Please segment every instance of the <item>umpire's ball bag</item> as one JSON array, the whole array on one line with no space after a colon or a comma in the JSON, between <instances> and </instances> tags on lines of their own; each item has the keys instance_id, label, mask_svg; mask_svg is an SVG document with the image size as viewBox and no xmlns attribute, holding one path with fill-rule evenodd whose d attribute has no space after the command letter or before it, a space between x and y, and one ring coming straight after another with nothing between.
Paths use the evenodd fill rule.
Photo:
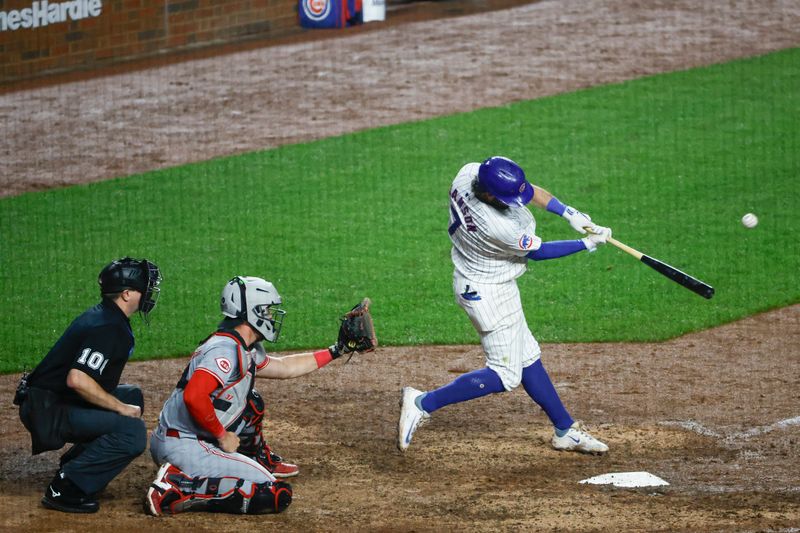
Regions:
<instances>
[{"instance_id":1,"label":"umpire's ball bag","mask_svg":"<svg viewBox=\"0 0 800 533\"><path fill-rule=\"evenodd\" d=\"M362 0L299 0L298 11L300 25L307 28L339 28L362 23Z\"/></svg>"}]
</instances>

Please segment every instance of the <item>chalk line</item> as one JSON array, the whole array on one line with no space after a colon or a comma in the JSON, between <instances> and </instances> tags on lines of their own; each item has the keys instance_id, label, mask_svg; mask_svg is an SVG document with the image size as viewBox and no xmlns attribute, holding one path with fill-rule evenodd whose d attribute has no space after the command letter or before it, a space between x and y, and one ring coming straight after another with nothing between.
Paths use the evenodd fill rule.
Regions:
<instances>
[{"instance_id":1,"label":"chalk line","mask_svg":"<svg viewBox=\"0 0 800 533\"><path fill-rule=\"evenodd\" d=\"M659 425L678 427L694 432L701 435L716 438L721 438L727 440L735 440L746 439L768 433L777 430L800 424L800 416L784 419L768 425L755 427L742 431L736 432L726 435L713 430L694 420L664 421L660 422Z\"/></svg>"}]
</instances>

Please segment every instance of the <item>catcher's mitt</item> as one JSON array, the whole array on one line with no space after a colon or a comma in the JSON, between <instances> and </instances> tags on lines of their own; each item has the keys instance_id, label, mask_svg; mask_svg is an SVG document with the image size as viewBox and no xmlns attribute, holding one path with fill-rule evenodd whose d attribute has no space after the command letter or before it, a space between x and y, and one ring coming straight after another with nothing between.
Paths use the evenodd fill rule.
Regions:
<instances>
[{"instance_id":1,"label":"catcher's mitt","mask_svg":"<svg viewBox=\"0 0 800 533\"><path fill-rule=\"evenodd\" d=\"M337 342L335 346L340 355L350 353L356 352L360 353L372 351L378 344L374 329L373 323L369 308L371 302L368 298L364 298L361 303L355 306L341 318L341 322L339 330Z\"/></svg>"}]
</instances>

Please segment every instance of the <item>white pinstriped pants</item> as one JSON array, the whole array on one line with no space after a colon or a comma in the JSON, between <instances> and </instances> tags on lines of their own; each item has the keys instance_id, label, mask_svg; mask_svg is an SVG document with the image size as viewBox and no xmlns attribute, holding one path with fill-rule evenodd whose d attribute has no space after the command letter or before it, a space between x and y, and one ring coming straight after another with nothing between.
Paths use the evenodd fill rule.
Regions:
<instances>
[{"instance_id":1,"label":"white pinstriped pants","mask_svg":"<svg viewBox=\"0 0 800 533\"><path fill-rule=\"evenodd\" d=\"M467 314L480 336L488 367L495 371L500 377L505 388L509 391L519 386L522 376L522 370L539 360L541 350L526 322L517 285L515 280L500 284L492 284L476 283L461 276L456 271L453 282L454 294L457 303Z\"/></svg>"}]
</instances>

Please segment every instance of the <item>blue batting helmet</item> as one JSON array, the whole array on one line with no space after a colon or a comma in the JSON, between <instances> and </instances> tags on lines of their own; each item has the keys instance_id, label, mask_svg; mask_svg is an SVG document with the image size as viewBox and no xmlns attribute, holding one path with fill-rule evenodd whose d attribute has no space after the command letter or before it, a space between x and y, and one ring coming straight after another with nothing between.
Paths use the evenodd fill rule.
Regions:
<instances>
[{"instance_id":1,"label":"blue batting helmet","mask_svg":"<svg viewBox=\"0 0 800 533\"><path fill-rule=\"evenodd\" d=\"M520 166L510 159L498 155L487 159L480 165L478 173L478 181L481 188L495 197L504 204L513 207L521 207L530 202L534 193L533 186L526 180L524 172Z\"/></svg>"}]
</instances>

